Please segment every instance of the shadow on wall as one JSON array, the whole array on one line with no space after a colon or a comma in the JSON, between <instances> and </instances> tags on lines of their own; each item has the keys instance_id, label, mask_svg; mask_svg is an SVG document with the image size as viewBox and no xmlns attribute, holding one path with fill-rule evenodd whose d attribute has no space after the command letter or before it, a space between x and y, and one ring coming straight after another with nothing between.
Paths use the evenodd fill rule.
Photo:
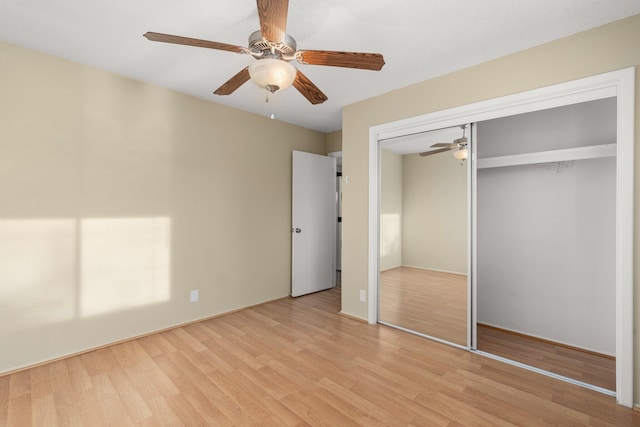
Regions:
<instances>
[{"instance_id":1,"label":"shadow on wall","mask_svg":"<svg viewBox=\"0 0 640 427\"><path fill-rule=\"evenodd\" d=\"M31 327L79 318L85 318L121 310L164 302L170 300L170 263L171 219L164 217L149 218L112 218L0 220L0 311L6 319L12 319L18 324Z\"/></svg>"}]
</instances>

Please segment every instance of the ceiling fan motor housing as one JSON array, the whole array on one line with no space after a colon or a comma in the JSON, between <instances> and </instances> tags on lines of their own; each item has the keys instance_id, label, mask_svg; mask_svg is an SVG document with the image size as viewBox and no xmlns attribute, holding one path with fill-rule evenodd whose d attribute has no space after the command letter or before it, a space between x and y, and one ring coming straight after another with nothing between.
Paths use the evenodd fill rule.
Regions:
<instances>
[{"instance_id":1,"label":"ceiling fan motor housing","mask_svg":"<svg viewBox=\"0 0 640 427\"><path fill-rule=\"evenodd\" d=\"M275 55L280 59L290 60L294 59L294 56L297 49L297 45L294 38L287 34L284 35L284 41L277 43L272 42L264 38L260 30L257 30L251 34L249 38L248 49L252 55L256 57L271 56Z\"/></svg>"}]
</instances>

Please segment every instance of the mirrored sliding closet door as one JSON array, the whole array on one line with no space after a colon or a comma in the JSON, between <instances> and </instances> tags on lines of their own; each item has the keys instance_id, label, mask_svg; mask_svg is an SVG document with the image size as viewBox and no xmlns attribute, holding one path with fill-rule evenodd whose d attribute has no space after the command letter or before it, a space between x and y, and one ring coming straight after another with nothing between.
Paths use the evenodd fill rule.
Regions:
<instances>
[{"instance_id":1,"label":"mirrored sliding closet door","mask_svg":"<svg viewBox=\"0 0 640 427\"><path fill-rule=\"evenodd\" d=\"M468 282L467 275L468 253L468 163L463 158L466 153L470 130L468 126L450 128L395 138L381 142L380 167L380 231L379 322L451 343L466 347L468 326L467 309Z\"/></svg>"}]
</instances>

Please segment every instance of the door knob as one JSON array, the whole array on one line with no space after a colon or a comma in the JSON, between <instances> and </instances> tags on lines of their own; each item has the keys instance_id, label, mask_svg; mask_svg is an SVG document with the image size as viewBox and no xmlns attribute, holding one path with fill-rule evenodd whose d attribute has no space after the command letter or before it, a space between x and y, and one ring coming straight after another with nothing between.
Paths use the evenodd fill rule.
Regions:
<instances>
[{"instance_id":1,"label":"door knob","mask_svg":"<svg viewBox=\"0 0 640 427\"><path fill-rule=\"evenodd\" d=\"M301 233L302 230L299 228L295 228L295 233Z\"/></svg>"}]
</instances>

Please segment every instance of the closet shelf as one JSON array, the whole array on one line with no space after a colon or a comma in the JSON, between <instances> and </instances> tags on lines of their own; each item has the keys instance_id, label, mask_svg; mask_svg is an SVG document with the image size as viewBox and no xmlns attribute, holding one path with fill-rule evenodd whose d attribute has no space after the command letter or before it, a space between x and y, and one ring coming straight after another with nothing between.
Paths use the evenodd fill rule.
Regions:
<instances>
[{"instance_id":1,"label":"closet shelf","mask_svg":"<svg viewBox=\"0 0 640 427\"><path fill-rule=\"evenodd\" d=\"M495 157L477 159L477 169L525 165L533 164L559 162L566 161L610 157L616 157L617 144L606 144L548 151Z\"/></svg>"}]
</instances>

